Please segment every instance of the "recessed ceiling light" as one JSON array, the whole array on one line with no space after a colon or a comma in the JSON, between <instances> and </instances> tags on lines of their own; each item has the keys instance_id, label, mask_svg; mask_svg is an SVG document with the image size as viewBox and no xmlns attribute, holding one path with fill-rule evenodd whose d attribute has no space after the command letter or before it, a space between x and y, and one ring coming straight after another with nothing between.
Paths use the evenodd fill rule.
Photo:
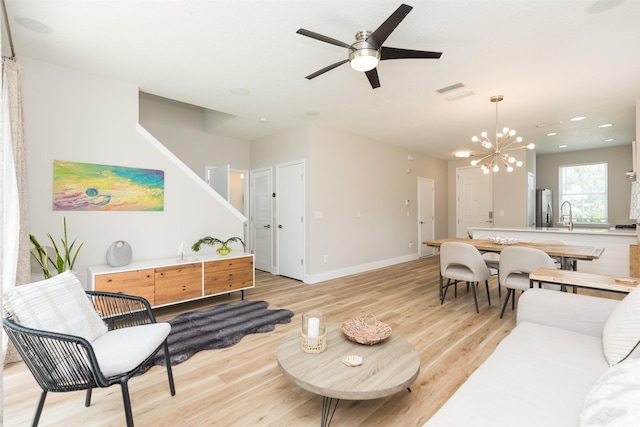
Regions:
<instances>
[{"instance_id":1,"label":"recessed ceiling light","mask_svg":"<svg viewBox=\"0 0 640 427\"><path fill-rule=\"evenodd\" d=\"M559 145L558 148L566 148L569 146L566 144L562 144L564 145Z\"/></svg>"},{"instance_id":2,"label":"recessed ceiling light","mask_svg":"<svg viewBox=\"0 0 640 427\"><path fill-rule=\"evenodd\" d=\"M259 119L259 122L262 123L267 123L270 121L268 120L270 119L263 117Z\"/></svg>"},{"instance_id":3,"label":"recessed ceiling light","mask_svg":"<svg viewBox=\"0 0 640 427\"><path fill-rule=\"evenodd\" d=\"M457 151L459 152L455 152L455 156L459 158L466 158L470 157L470 154L472 154L468 151Z\"/></svg>"},{"instance_id":4,"label":"recessed ceiling light","mask_svg":"<svg viewBox=\"0 0 640 427\"><path fill-rule=\"evenodd\" d=\"M245 96L249 94L250 92L249 90L245 88L238 87L236 88L232 88L231 91L234 94L240 96Z\"/></svg>"},{"instance_id":5,"label":"recessed ceiling light","mask_svg":"<svg viewBox=\"0 0 640 427\"><path fill-rule=\"evenodd\" d=\"M571 118L570 121L579 121L583 120L587 118L586 116L579 116L577 117Z\"/></svg>"},{"instance_id":6,"label":"recessed ceiling light","mask_svg":"<svg viewBox=\"0 0 640 427\"><path fill-rule=\"evenodd\" d=\"M554 136L558 134L555 132L551 132L546 134L548 136Z\"/></svg>"},{"instance_id":7,"label":"recessed ceiling light","mask_svg":"<svg viewBox=\"0 0 640 427\"><path fill-rule=\"evenodd\" d=\"M612 127L613 125L612 123L608 123L606 124L602 124L597 127L602 128Z\"/></svg>"},{"instance_id":8,"label":"recessed ceiling light","mask_svg":"<svg viewBox=\"0 0 640 427\"><path fill-rule=\"evenodd\" d=\"M15 16L14 19L18 24L25 28L38 33L45 34L50 34L54 31L49 27L41 22L30 18L19 16Z\"/></svg>"},{"instance_id":9,"label":"recessed ceiling light","mask_svg":"<svg viewBox=\"0 0 640 427\"><path fill-rule=\"evenodd\" d=\"M305 115L311 117L318 116L320 113L317 111L307 111L306 110Z\"/></svg>"},{"instance_id":10,"label":"recessed ceiling light","mask_svg":"<svg viewBox=\"0 0 640 427\"><path fill-rule=\"evenodd\" d=\"M604 142L611 142L615 141L615 138L607 138L609 139L605 139Z\"/></svg>"}]
</instances>

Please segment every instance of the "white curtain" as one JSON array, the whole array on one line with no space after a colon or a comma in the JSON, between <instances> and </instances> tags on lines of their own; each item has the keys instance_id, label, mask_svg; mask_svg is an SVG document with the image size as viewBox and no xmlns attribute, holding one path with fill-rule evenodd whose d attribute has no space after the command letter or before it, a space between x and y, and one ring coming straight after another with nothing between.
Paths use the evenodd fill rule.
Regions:
<instances>
[{"instance_id":1,"label":"white curtain","mask_svg":"<svg viewBox=\"0 0 640 427\"><path fill-rule=\"evenodd\" d=\"M26 165L23 129L22 93L20 87L20 74L21 68L14 59L4 58L2 66L2 107L0 113L0 216L1 223L0 236L1 245L0 250L0 275L2 279L2 292L13 287L30 282L30 248L28 228L29 223L26 172ZM2 338L2 354L4 363L17 360L15 351L7 351L7 340L3 331Z\"/></svg>"}]
</instances>

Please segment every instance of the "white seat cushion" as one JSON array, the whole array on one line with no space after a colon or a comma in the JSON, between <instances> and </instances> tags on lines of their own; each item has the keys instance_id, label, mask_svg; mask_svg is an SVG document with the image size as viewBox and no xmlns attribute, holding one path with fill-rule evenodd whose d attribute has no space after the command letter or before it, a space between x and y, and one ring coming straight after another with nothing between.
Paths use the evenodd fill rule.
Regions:
<instances>
[{"instance_id":1,"label":"white seat cushion","mask_svg":"<svg viewBox=\"0 0 640 427\"><path fill-rule=\"evenodd\" d=\"M460 265L451 265L446 269L444 277L454 280L474 282L476 281L473 272L468 268L464 266Z\"/></svg>"},{"instance_id":2,"label":"white seat cushion","mask_svg":"<svg viewBox=\"0 0 640 427\"><path fill-rule=\"evenodd\" d=\"M501 342L493 353L467 380L430 420L425 423L424 427L509 427L578 426L578 417L584 405L584 399L598 379L609 368L602 354L602 339L556 328L526 322L522 322Z\"/></svg>"},{"instance_id":3,"label":"white seat cushion","mask_svg":"<svg viewBox=\"0 0 640 427\"><path fill-rule=\"evenodd\" d=\"M66 271L56 276L45 280L25 285L17 286L3 294L3 308L10 313L16 322L29 328L78 336L82 337L91 342L106 333L108 328L96 311L75 274L70 271Z\"/></svg>"},{"instance_id":4,"label":"white seat cushion","mask_svg":"<svg viewBox=\"0 0 640 427\"><path fill-rule=\"evenodd\" d=\"M161 322L113 330L104 334L92 343L101 371L107 377L123 374L134 369L147 359L156 348L160 346L169 334L171 327L169 323Z\"/></svg>"}]
</instances>

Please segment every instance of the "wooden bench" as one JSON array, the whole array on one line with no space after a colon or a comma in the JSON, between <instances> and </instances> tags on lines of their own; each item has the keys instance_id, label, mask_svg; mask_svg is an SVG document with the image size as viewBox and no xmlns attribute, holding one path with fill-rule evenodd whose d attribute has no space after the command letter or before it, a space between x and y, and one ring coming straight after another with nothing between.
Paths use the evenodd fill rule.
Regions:
<instances>
[{"instance_id":1,"label":"wooden bench","mask_svg":"<svg viewBox=\"0 0 640 427\"><path fill-rule=\"evenodd\" d=\"M578 288L584 288L626 294L632 291L640 282L640 278L621 277L578 272L576 271L545 268L539 268L529 275L532 286L534 282L556 284L563 286L569 286L573 287L573 292L576 293Z\"/></svg>"}]
</instances>

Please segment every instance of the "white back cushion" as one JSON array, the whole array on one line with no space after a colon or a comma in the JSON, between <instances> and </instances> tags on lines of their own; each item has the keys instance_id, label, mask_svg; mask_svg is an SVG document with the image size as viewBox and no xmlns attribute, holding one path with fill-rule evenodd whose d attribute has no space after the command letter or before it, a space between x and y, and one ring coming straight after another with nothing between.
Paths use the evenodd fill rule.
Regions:
<instances>
[{"instance_id":1,"label":"white back cushion","mask_svg":"<svg viewBox=\"0 0 640 427\"><path fill-rule=\"evenodd\" d=\"M610 366L612 366L627 358L636 347L640 341L640 287L637 287L622 300L616 307L609 317L604 327L603 334L603 343L605 356Z\"/></svg>"},{"instance_id":2,"label":"white back cushion","mask_svg":"<svg viewBox=\"0 0 640 427\"><path fill-rule=\"evenodd\" d=\"M30 328L68 334L82 337L91 342L107 332L107 327L93 307L76 275L70 271L66 271L52 278L16 287L4 293L3 304L4 310L12 315L17 323Z\"/></svg>"}]
</instances>

